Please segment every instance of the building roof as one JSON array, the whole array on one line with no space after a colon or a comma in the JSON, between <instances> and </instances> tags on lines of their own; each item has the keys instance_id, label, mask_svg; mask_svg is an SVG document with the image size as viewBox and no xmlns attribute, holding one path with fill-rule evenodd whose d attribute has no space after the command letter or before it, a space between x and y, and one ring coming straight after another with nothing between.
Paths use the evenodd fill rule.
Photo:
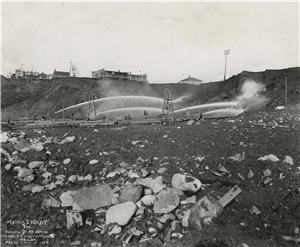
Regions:
<instances>
[{"instance_id":1,"label":"building roof","mask_svg":"<svg viewBox=\"0 0 300 247\"><path fill-rule=\"evenodd\" d=\"M202 82L202 80L192 77L189 76L189 77L180 81L180 82L191 81Z\"/></svg>"},{"instance_id":2,"label":"building roof","mask_svg":"<svg viewBox=\"0 0 300 247\"><path fill-rule=\"evenodd\" d=\"M53 75L64 76L70 76L70 73L69 72L65 72L59 71L54 70L54 71Z\"/></svg>"}]
</instances>

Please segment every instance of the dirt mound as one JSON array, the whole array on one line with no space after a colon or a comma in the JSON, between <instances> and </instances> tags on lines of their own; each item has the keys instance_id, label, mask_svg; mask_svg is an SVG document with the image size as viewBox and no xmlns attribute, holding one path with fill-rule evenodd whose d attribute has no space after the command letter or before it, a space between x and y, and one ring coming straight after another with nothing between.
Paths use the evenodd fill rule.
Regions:
<instances>
[{"instance_id":1,"label":"dirt mound","mask_svg":"<svg viewBox=\"0 0 300 247\"><path fill-rule=\"evenodd\" d=\"M284 104L284 76L287 71L288 75L288 99L289 104L299 103L300 89L299 90L300 71L300 67L278 70L267 70L263 72L249 72L245 71L232 77L225 81L213 82L199 85L179 84L153 84L130 81L112 80L97 80L90 78L63 78L61 79L28 81L24 80L8 79L2 76L1 91L1 106L2 110L1 115L3 120L25 117L27 110L28 117L49 115L54 117L53 113L65 107L71 106L83 102L88 101L92 94L96 94L98 98L123 95L140 95L164 98L165 88L171 88L172 99L178 99L180 107L196 105L211 102L216 102L229 101L235 98L241 93L241 88L245 81L252 80L259 82L266 86L266 92L263 93L270 99L268 106L274 106ZM87 112L87 108L82 109L76 109L83 115ZM68 118L73 112L66 112Z\"/></svg>"}]
</instances>

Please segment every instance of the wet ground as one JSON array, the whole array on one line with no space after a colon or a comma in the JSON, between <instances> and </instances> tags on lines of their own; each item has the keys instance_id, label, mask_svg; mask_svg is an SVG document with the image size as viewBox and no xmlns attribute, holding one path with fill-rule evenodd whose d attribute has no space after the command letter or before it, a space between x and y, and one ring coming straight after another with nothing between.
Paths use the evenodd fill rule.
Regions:
<instances>
[{"instance_id":1,"label":"wet ground","mask_svg":"<svg viewBox=\"0 0 300 247\"><path fill-rule=\"evenodd\" d=\"M32 161L42 161L46 163L50 160L62 161L67 158L71 159L70 164L47 169L56 175L63 174L68 178L72 175L86 176L90 174L94 179L90 181L79 181L73 184L67 183L51 191L47 190L38 193L22 192L22 188L29 183L18 180L13 169L6 171L7 159L2 155L1 174L1 214L2 246L25 246L17 242L18 236L11 237L11 243L2 235L9 231L24 230L20 222L27 219L40 221L47 220L47 225L38 224L34 230L39 229L52 236L36 244L30 244L26 246L48 246L68 246L75 241L80 241L78 246L90 246L94 241L103 246L122 246L121 236L134 226L150 239L141 243L139 238L133 238L127 246L282 246L297 246L300 236L300 168L299 139L300 123L299 109L293 109L288 113L284 111L259 111L244 113L237 118L209 119L201 121L199 125L188 126L186 122L171 126L158 125L96 128L48 128L41 131L25 130L25 138L56 137L61 140L69 136L75 136L75 142L60 145L52 143L45 145L50 152L30 150L24 153L19 153L18 157L26 161L23 167ZM203 183L203 188L195 194L198 200L209 193L220 198L237 183L242 191L235 199L225 207L221 215L214 220L212 225L207 226L200 231L186 228L178 223L174 232L182 234L166 240L166 236L170 226L170 221L152 237L148 230L155 225L157 217L149 207L140 220L132 220L127 226L123 227L120 235L101 234L92 230L103 222L103 216L97 216L93 210L84 211L83 218L92 218L92 225L85 224L78 228L67 229L65 208L42 208L43 199L50 195L59 200L60 194L68 190L75 190L101 183L109 183L121 186L127 181L134 182L135 178L116 176L112 178L102 178L99 174L105 167L108 173L114 170L122 161L132 165L139 169L143 168L150 172L150 177L163 176L163 181L170 188L173 174L187 172L197 178ZM257 160L268 154L274 154L280 161L275 162ZM245 160L235 161L227 158L244 152ZM15 150L12 144L4 143L1 147L11 154ZM39 184L43 181L38 171L32 183ZM288 154L293 160L293 165L282 162ZM191 206L180 205L177 212L184 212ZM228 170L230 174L225 174L219 171L220 164ZM253 205L259 210L260 214L250 213ZM162 174L158 174L158 168L167 168ZM267 176L263 175L267 168L272 173ZM99 163L93 165L88 162L97 159ZM140 156L144 162L136 162ZM14 131L15 135L19 135L19 131ZM253 176L248 176L251 169Z\"/></svg>"}]
</instances>

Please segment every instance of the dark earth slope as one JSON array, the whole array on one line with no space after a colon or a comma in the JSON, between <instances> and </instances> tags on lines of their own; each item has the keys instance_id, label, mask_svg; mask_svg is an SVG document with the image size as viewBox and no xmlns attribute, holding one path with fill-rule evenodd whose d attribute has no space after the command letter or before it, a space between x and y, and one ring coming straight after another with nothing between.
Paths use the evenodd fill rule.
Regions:
<instances>
[{"instance_id":1,"label":"dark earth slope","mask_svg":"<svg viewBox=\"0 0 300 247\"><path fill-rule=\"evenodd\" d=\"M117 80L113 81L103 80L97 80L90 78L67 78L38 81L32 81L9 79L1 76L1 116L3 120L9 119L16 119L21 117L25 117L25 101L28 113L28 117L39 116L53 115L53 112L57 111L63 108L89 100L89 94L95 94L101 98L110 96L129 95L138 95L151 96L163 98L164 94L165 88L170 88L173 100L183 96L182 106L188 106L206 103L207 102L228 101L240 94L241 86L245 81L250 80L264 84L267 90L266 96L270 98L269 105L273 105L284 104L284 93L285 73L288 72L288 94L289 104L294 104L299 102L300 90L299 86L300 76L300 68L296 67L279 70L268 70L261 72L249 72L245 71L232 77L225 81L206 83L198 86L186 84L151 84L138 82Z\"/></svg>"}]
</instances>

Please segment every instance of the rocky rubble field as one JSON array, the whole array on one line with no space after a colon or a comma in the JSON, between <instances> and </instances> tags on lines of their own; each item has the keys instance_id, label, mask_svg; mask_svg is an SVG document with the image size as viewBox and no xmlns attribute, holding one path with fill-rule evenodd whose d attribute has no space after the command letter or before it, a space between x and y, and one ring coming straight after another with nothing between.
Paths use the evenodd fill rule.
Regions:
<instances>
[{"instance_id":1,"label":"rocky rubble field","mask_svg":"<svg viewBox=\"0 0 300 247\"><path fill-rule=\"evenodd\" d=\"M174 126L155 125L102 128L55 128L7 131L1 133L1 217L2 246L228 246L232 247L277 246L295 246L300 243L300 187L299 124L300 118L298 109L292 109L288 112L280 110L247 112L235 118L213 119L203 120L192 125L182 122ZM224 197L233 188L240 191L224 204Z\"/></svg>"}]
</instances>

